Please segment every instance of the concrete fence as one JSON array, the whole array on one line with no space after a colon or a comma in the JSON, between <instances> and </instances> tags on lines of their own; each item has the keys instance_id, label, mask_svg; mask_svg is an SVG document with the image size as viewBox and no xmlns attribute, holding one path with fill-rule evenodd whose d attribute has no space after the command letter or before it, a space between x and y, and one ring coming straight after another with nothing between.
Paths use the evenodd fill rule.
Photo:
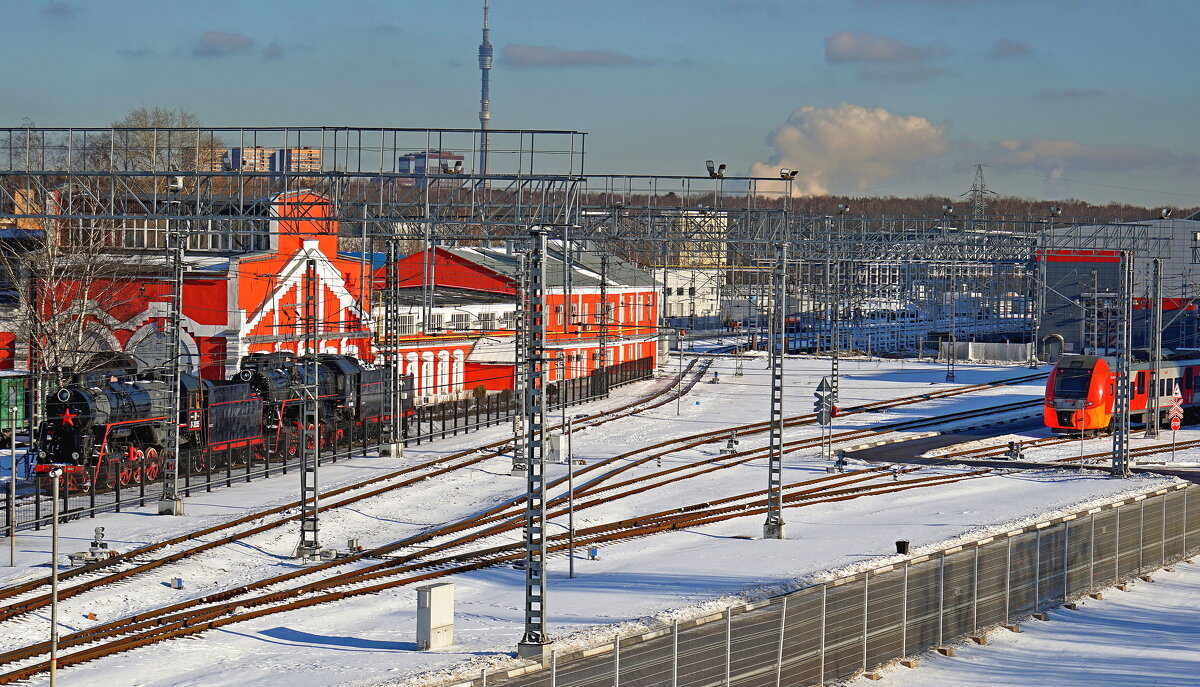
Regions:
<instances>
[{"instance_id":1,"label":"concrete fence","mask_svg":"<svg viewBox=\"0 0 1200 687\"><path fill-rule=\"evenodd\" d=\"M1200 548L1200 487L1182 485L1036 524L960 546L812 586L762 602L729 608L723 613L676 624L637 636L623 637L585 651L555 654L549 664L481 676L458 687L698 687L702 686L771 687L818 685L850 677L934 648L942 648L997 627L1015 622L1185 558Z\"/></svg>"}]
</instances>

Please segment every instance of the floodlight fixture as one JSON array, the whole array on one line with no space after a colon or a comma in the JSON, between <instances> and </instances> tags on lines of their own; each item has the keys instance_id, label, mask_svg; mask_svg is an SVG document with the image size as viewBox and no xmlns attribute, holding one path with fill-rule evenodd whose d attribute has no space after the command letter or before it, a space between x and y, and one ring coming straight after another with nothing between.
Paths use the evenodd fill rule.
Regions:
<instances>
[{"instance_id":1,"label":"floodlight fixture","mask_svg":"<svg viewBox=\"0 0 1200 687\"><path fill-rule=\"evenodd\" d=\"M1166 219L1170 217L1172 212L1171 208L1162 208L1159 212L1160 219Z\"/></svg>"},{"instance_id":2,"label":"floodlight fixture","mask_svg":"<svg viewBox=\"0 0 1200 687\"><path fill-rule=\"evenodd\" d=\"M843 215L849 213L850 209L850 205L847 203L840 203L837 205L839 214Z\"/></svg>"},{"instance_id":3,"label":"floodlight fixture","mask_svg":"<svg viewBox=\"0 0 1200 687\"><path fill-rule=\"evenodd\" d=\"M1059 206L1055 206L1053 205L1049 207L1048 213L1052 217L1056 217L1061 216L1062 212L1062 208Z\"/></svg>"},{"instance_id":4,"label":"floodlight fixture","mask_svg":"<svg viewBox=\"0 0 1200 687\"><path fill-rule=\"evenodd\" d=\"M787 180L791 180L795 179L798 174L798 170L791 169L787 168L782 168L780 171L780 178Z\"/></svg>"},{"instance_id":5,"label":"floodlight fixture","mask_svg":"<svg viewBox=\"0 0 1200 687\"><path fill-rule=\"evenodd\" d=\"M722 163L717 166L712 159L706 161L706 165L708 173L711 178L723 178L726 168L726 164Z\"/></svg>"},{"instance_id":6,"label":"floodlight fixture","mask_svg":"<svg viewBox=\"0 0 1200 687\"><path fill-rule=\"evenodd\" d=\"M952 205L948 203L942 205L942 211L943 215L949 216L954 214L954 209Z\"/></svg>"}]
</instances>

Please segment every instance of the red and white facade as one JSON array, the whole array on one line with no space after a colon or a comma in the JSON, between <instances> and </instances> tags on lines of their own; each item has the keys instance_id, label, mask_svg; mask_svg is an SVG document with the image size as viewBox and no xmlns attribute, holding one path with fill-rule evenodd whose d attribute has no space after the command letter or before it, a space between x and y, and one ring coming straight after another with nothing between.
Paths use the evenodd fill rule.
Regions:
<instances>
[{"instance_id":1,"label":"red and white facade","mask_svg":"<svg viewBox=\"0 0 1200 687\"><path fill-rule=\"evenodd\" d=\"M305 190L276 195L265 204L270 250L227 257L189 255L182 295L182 340L188 367L208 379L225 379L236 371L241 357L253 351L301 351L306 315L318 318L317 350L373 358L371 315L362 306L362 287L369 275L358 261L337 255L337 227L326 199ZM84 285L56 284L57 298L83 299L87 335L94 350L125 352L142 365L166 364L171 335L169 331L171 288L169 279ZM317 294L315 312L305 313L304 286L310 262ZM13 366L13 353L1 365Z\"/></svg>"},{"instance_id":2,"label":"red and white facade","mask_svg":"<svg viewBox=\"0 0 1200 687\"><path fill-rule=\"evenodd\" d=\"M398 266L399 290L402 294L398 322L389 324L391 331L383 331L383 311L377 307L374 316L380 327L379 345L400 355L403 371L414 376L417 399L433 401L464 397L479 385L492 392L513 387L515 324L518 278L514 256L499 248L437 248L400 259ZM562 261L548 260L546 298L547 381L586 377L599 367L601 294L599 275L591 266L573 266L569 294L564 285ZM605 287L608 310L606 341L609 366L645 358L657 365L658 295L653 280L626 263L610 257L614 270ZM385 288L386 268L376 270L375 289ZM424 298L432 290L432 307Z\"/></svg>"}]
</instances>

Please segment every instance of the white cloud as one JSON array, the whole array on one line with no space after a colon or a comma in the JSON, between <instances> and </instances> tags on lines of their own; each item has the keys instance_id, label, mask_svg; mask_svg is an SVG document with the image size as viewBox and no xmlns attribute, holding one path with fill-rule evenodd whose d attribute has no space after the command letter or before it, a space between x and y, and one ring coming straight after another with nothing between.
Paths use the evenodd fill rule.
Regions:
<instances>
[{"instance_id":1,"label":"white cloud","mask_svg":"<svg viewBox=\"0 0 1200 687\"><path fill-rule=\"evenodd\" d=\"M795 195L821 195L830 193L860 191L905 171L913 164L945 153L948 148L945 126L936 125L923 117L898 115L881 108L870 108L844 103L836 107L823 108L807 105L795 110L784 123L767 137L766 142L776 151L769 160L753 164L749 174L758 177L776 177L782 167L800 170L792 188Z\"/></svg>"},{"instance_id":2,"label":"white cloud","mask_svg":"<svg viewBox=\"0 0 1200 687\"><path fill-rule=\"evenodd\" d=\"M886 63L909 62L919 62L927 59L935 53L934 48L929 46L913 46L904 44L893 38L856 32L840 31L832 34L825 39L825 60L830 63L853 62L882 62Z\"/></svg>"}]
</instances>

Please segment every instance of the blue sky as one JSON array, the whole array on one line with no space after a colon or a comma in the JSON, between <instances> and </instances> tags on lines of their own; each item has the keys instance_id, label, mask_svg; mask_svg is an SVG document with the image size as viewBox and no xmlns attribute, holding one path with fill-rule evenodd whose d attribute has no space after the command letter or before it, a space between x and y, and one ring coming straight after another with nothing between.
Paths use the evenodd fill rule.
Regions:
<instances>
[{"instance_id":1,"label":"blue sky","mask_svg":"<svg viewBox=\"0 0 1200 687\"><path fill-rule=\"evenodd\" d=\"M732 174L776 175L779 167L798 168L797 191L861 194L959 194L971 186L975 163L985 163L990 188L1009 195L1184 205L1200 204L1200 137L1197 133L1200 1L1180 0L492 0L492 38L497 58L492 74L493 128L577 129L589 133L587 171L600 173L701 174L707 157L727 163ZM422 127L477 127L479 76L476 60L481 10L480 0L371 0L264 2L217 0L183 3L141 0L9 0L4 3L6 84L0 122L18 126L24 116L43 126L105 125L138 105L187 108L212 126L327 125Z\"/></svg>"}]
</instances>

